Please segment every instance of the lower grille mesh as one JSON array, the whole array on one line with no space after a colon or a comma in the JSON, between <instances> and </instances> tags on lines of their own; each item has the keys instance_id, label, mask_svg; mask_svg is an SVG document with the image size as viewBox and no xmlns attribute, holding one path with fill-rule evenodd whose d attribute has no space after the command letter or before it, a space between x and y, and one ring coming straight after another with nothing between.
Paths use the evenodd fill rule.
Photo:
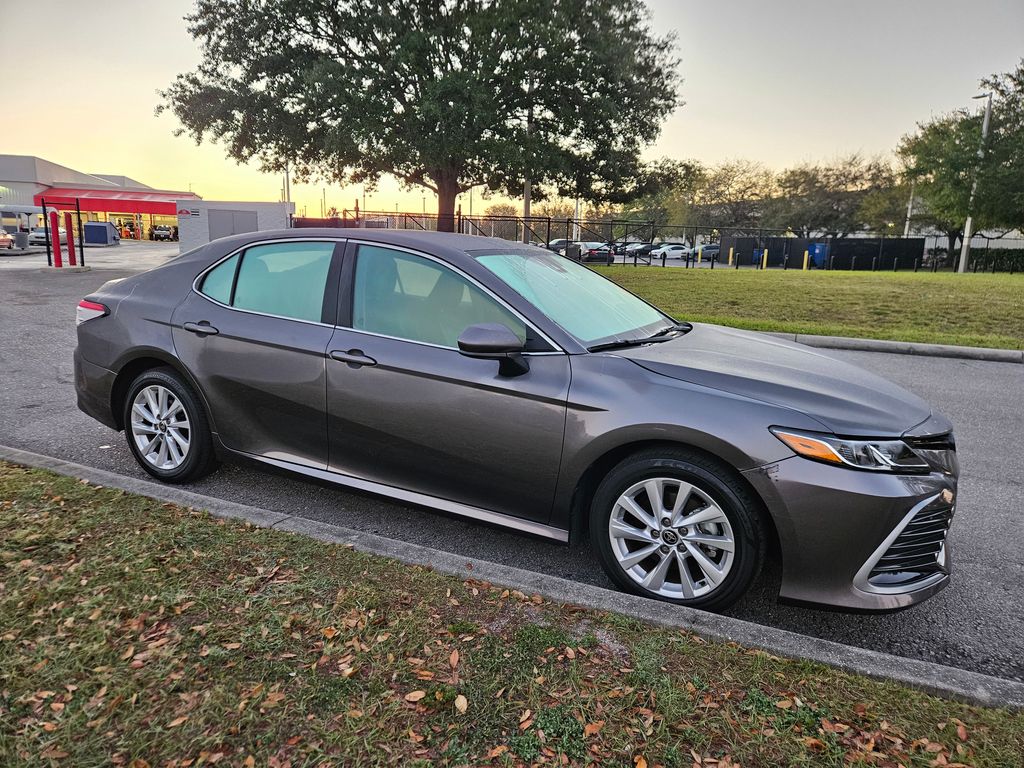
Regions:
<instances>
[{"instance_id":1,"label":"lower grille mesh","mask_svg":"<svg viewBox=\"0 0 1024 768\"><path fill-rule=\"evenodd\" d=\"M946 569L940 559L954 511L951 505L936 506L931 505L918 513L907 525L874 566L868 578L869 582L876 586L895 586L908 585Z\"/></svg>"}]
</instances>

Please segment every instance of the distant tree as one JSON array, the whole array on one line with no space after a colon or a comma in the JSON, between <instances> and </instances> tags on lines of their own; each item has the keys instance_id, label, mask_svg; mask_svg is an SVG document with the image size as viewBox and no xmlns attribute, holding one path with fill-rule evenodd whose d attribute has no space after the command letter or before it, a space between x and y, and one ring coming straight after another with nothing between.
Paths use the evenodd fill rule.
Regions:
<instances>
[{"instance_id":1,"label":"distant tree","mask_svg":"<svg viewBox=\"0 0 1024 768\"><path fill-rule=\"evenodd\" d=\"M863 207L869 199L874 210L886 199L884 193L895 186L895 175L889 162L880 158L867 159L855 153L826 163L806 163L784 170L776 178L776 195L765 207L764 225L772 228L787 229L805 237L816 233L839 238L865 228L865 213L870 212L873 218L884 214L877 210L866 211Z\"/></svg>"},{"instance_id":2,"label":"distant tree","mask_svg":"<svg viewBox=\"0 0 1024 768\"><path fill-rule=\"evenodd\" d=\"M708 170L705 179L696 190L693 200L693 210L700 223L736 227L755 227L760 224L766 201L774 195L775 179L773 172L759 162L744 160L734 160L723 163Z\"/></svg>"},{"instance_id":3,"label":"distant tree","mask_svg":"<svg viewBox=\"0 0 1024 768\"><path fill-rule=\"evenodd\" d=\"M202 57L196 70L180 75L162 94L163 104L198 143L208 138L225 142L230 157L240 161L258 160L264 170L279 172L290 164L298 182L319 176L341 184L372 183L390 173L407 185L422 186L438 194L439 227L452 229L456 195L476 185L519 195L525 179L567 197L619 202L644 194L651 175L639 152L657 137L662 121L678 104L679 79L672 36L652 32L643 0L263 0L199 0L188 20L189 32L200 42Z\"/></svg>"},{"instance_id":4,"label":"distant tree","mask_svg":"<svg viewBox=\"0 0 1024 768\"><path fill-rule=\"evenodd\" d=\"M950 253L955 253L968 212L971 188L976 178L977 184L973 213L976 229L998 228L1004 231L1024 227L1024 64L1024 59L1013 72L989 77L981 80L981 87L993 93L993 107L989 137L980 158L983 116L979 111L958 110L919 124L915 132L903 137L897 151L905 166L906 181L914 183L920 208L914 219L921 225L933 227L944 233L948 239Z\"/></svg>"},{"instance_id":5,"label":"distant tree","mask_svg":"<svg viewBox=\"0 0 1024 768\"><path fill-rule=\"evenodd\" d=\"M699 162L694 160L683 161L662 161L660 167L663 175L660 181L651 192L623 206L622 213L624 217L654 222L655 226L664 226L671 223L679 224L689 221L695 199L707 182L707 172Z\"/></svg>"}]
</instances>

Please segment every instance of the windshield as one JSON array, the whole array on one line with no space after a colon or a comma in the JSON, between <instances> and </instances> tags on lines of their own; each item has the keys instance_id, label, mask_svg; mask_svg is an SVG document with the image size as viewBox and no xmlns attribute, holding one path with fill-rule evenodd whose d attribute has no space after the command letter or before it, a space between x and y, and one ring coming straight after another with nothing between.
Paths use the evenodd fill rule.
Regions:
<instances>
[{"instance_id":1,"label":"windshield","mask_svg":"<svg viewBox=\"0 0 1024 768\"><path fill-rule=\"evenodd\" d=\"M473 254L479 263L587 347L614 341L639 340L676 325L674 321L632 294L583 265L550 252L537 250L512 253L497 253Z\"/></svg>"}]
</instances>

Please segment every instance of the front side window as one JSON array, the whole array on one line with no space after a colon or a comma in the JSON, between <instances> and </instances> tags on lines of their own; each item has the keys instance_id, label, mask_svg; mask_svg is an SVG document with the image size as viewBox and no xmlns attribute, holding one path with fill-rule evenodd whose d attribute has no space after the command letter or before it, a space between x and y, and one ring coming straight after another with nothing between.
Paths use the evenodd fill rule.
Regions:
<instances>
[{"instance_id":1,"label":"front side window","mask_svg":"<svg viewBox=\"0 0 1024 768\"><path fill-rule=\"evenodd\" d=\"M583 265L547 251L537 249L512 253L490 253L474 254L478 262L562 328L586 346L615 341L644 338L674 323L670 318L637 297Z\"/></svg>"},{"instance_id":2,"label":"front side window","mask_svg":"<svg viewBox=\"0 0 1024 768\"><path fill-rule=\"evenodd\" d=\"M481 323L502 323L525 342L528 330L520 319L470 281L449 268L431 260L408 253L377 246L360 246L355 269L352 328L407 340L455 348L459 336L468 326Z\"/></svg>"},{"instance_id":3,"label":"front side window","mask_svg":"<svg viewBox=\"0 0 1024 768\"><path fill-rule=\"evenodd\" d=\"M206 274L200 289L202 293L224 304L240 309L288 318L316 322L321 322L326 287L335 244L328 242L292 242L253 246L225 261Z\"/></svg>"}]
</instances>

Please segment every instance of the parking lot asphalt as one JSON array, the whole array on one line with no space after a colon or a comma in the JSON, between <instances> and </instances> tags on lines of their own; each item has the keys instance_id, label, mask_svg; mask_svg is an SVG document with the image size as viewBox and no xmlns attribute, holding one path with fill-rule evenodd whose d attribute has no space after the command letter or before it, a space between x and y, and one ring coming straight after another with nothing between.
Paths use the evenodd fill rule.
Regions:
<instances>
[{"instance_id":1,"label":"parking lot asphalt","mask_svg":"<svg viewBox=\"0 0 1024 768\"><path fill-rule=\"evenodd\" d=\"M777 569L772 567L744 600L730 611L734 616L826 639L1024 682L1024 460L1024 410L1020 406L1024 377L1021 366L1003 363L832 350L832 354L883 375L928 399L955 422L962 469L960 500L950 536L954 568L953 584L928 602L904 612L879 615L845 614L781 604L776 601ZM87 273L58 275L23 269L5 269L0 276L5 301L0 302L0 443L136 477L148 478L130 457L123 435L112 432L76 410L73 382L74 317L77 301L105 281L131 273L125 270L97 268ZM229 464L189 489L198 493L337 524L477 558L611 587L585 545L563 546L429 511L239 464Z\"/></svg>"}]
</instances>

